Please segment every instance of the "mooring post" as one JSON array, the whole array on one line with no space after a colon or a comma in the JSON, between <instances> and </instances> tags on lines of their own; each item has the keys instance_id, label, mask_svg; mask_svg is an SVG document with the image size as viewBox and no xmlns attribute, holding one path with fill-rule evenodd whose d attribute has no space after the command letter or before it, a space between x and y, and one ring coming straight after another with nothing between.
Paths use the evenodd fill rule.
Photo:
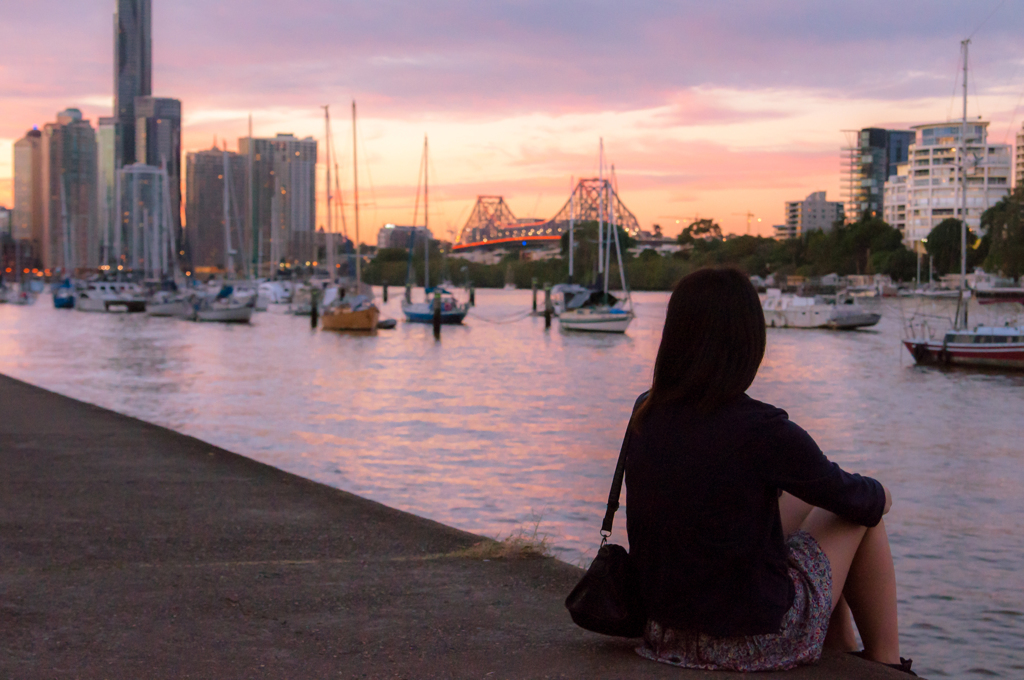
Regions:
<instances>
[{"instance_id":1,"label":"mooring post","mask_svg":"<svg viewBox=\"0 0 1024 680\"><path fill-rule=\"evenodd\" d=\"M551 325L552 315L553 310L552 305L551 290L552 286L549 282L545 282L544 287L544 307L545 329L550 329Z\"/></svg>"},{"instance_id":2,"label":"mooring post","mask_svg":"<svg viewBox=\"0 0 1024 680\"><path fill-rule=\"evenodd\" d=\"M475 307L475 287L470 283L469 290L469 305Z\"/></svg>"},{"instance_id":3,"label":"mooring post","mask_svg":"<svg viewBox=\"0 0 1024 680\"><path fill-rule=\"evenodd\" d=\"M382 299L384 303L387 303L388 299L388 284L385 282L383 285Z\"/></svg>"},{"instance_id":4,"label":"mooring post","mask_svg":"<svg viewBox=\"0 0 1024 680\"><path fill-rule=\"evenodd\" d=\"M411 304L411 288L412 290L411 284L407 283L405 287L405 300L406 304Z\"/></svg>"},{"instance_id":5,"label":"mooring post","mask_svg":"<svg viewBox=\"0 0 1024 680\"><path fill-rule=\"evenodd\" d=\"M537 301L537 297L538 281L536 277L531 279L532 299L532 310L535 314L538 308Z\"/></svg>"},{"instance_id":6,"label":"mooring post","mask_svg":"<svg viewBox=\"0 0 1024 680\"><path fill-rule=\"evenodd\" d=\"M311 328L316 329L318 325L318 311L319 290L314 287L311 291L311 312L310 316L311 320Z\"/></svg>"},{"instance_id":7,"label":"mooring post","mask_svg":"<svg viewBox=\"0 0 1024 680\"><path fill-rule=\"evenodd\" d=\"M433 303L433 333L436 341L441 339L441 295L440 290L435 288Z\"/></svg>"}]
</instances>

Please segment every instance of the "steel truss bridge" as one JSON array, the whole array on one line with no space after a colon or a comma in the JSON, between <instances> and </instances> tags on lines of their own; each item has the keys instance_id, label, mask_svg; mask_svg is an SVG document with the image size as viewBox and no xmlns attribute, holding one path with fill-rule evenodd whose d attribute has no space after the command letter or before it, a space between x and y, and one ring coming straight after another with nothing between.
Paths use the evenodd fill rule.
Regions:
<instances>
[{"instance_id":1,"label":"steel truss bridge","mask_svg":"<svg viewBox=\"0 0 1024 680\"><path fill-rule=\"evenodd\" d=\"M639 234L639 222L621 200L608 180L595 179L580 179L570 197L554 217L547 221L517 220L501 196L479 196L472 212L453 247L454 251L517 243L525 245L560 241L562 234L567 232L571 221L577 223L598 221L602 216L606 223L613 220L631 235Z\"/></svg>"}]
</instances>

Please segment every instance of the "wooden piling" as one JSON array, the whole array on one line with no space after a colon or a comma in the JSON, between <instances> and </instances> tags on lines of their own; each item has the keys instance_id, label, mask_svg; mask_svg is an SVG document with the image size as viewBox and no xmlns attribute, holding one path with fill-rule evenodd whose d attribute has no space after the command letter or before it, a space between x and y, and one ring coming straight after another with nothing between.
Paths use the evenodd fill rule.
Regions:
<instances>
[{"instance_id":1,"label":"wooden piling","mask_svg":"<svg viewBox=\"0 0 1024 680\"><path fill-rule=\"evenodd\" d=\"M545 282L544 287L544 307L545 329L550 329L551 325L553 308L552 309L551 285L549 282Z\"/></svg>"},{"instance_id":2,"label":"wooden piling","mask_svg":"<svg viewBox=\"0 0 1024 680\"><path fill-rule=\"evenodd\" d=\"M311 328L316 329L318 325L318 317L319 309L318 311L319 296L320 298L319 291L315 288L311 290L311 312L310 316L311 320Z\"/></svg>"},{"instance_id":3,"label":"wooden piling","mask_svg":"<svg viewBox=\"0 0 1024 680\"><path fill-rule=\"evenodd\" d=\"M439 289L435 289L433 303L433 332L435 340L440 340L441 336L441 295Z\"/></svg>"},{"instance_id":4,"label":"wooden piling","mask_svg":"<svg viewBox=\"0 0 1024 680\"><path fill-rule=\"evenodd\" d=\"M383 286L382 297L382 301L387 304L388 298L388 284L384 282Z\"/></svg>"},{"instance_id":5,"label":"wooden piling","mask_svg":"<svg viewBox=\"0 0 1024 680\"><path fill-rule=\"evenodd\" d=\"M532 310L535 314L538 308L537 299L538 281L536 277L531 279L532 299Z\"/></svg>"},{"instance_id":6,"label":"wooden piling","mask_svg":"<svg viewBox=\"0 0 1024 680\"><path fill-rule=\"evenodd\" d=\"M471 284L469 287L469 302L470 306L475 307L475 287Z\"/></svg>"}]
</instances>

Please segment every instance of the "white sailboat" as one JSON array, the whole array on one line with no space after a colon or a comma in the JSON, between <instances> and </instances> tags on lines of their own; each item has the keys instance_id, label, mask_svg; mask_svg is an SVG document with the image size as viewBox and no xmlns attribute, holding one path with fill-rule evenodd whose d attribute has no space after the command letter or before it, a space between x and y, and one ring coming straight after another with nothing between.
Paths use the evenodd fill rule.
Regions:
<instances>
[{"instance_id":1,"label":"white sailboat","mask_svg":"<svg viewBox=\"0 0 1024 680\"><path fill-rule=\"evenodd\" d=\"M429 266L431 237L429 229L429 192L428 188L429 166L429 152L428 141L425 136L422 165L423 171L424 201L424 301L418 303L402 301L402 309L408 322L421 323L432 323L434 318L434 293L440 296L440 323L445 324L461 324L469 310L469 304L459 302L451 292L442 284L435 289L430 286ZM410 244L410 263L416 240L414 232ZM414 224L417 219L414 214Z\"/></svg>"},{"instance_id":2,"label":"white sailboat","mask_svg":"<svg viewBox=\"0 0 1024 680\"><path fill-rule=\"evenodd\" d=\"M608 180L604 179L603 138L600 143L599 166L600 192L599 197L598 244L598 277L603 273L603 287L574 307L570 301L565 303L564 310L559 316L560 326L563 330L616 333L624 333L635 316L631 296L626 279L617 227L617 216L614 203L615 195ZM609 293L609 282L612 248L614 243L621 287L626 297L618 299ZM570 255L572 252L574 223L570 222ZM611 210L606 228L605 209Z\"/></svg>"}]
</instances>

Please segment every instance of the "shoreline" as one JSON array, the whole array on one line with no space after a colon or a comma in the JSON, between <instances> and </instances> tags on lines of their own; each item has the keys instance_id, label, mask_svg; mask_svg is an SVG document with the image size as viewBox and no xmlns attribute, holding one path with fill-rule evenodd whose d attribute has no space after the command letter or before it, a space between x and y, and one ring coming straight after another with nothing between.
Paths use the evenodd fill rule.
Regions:
<instances>
[{"instance_id":1,"label":"shoreline","mask_svg":"<svg viewBox=\"0 0 1024 680\"><path fill-rule=\"evenodd\" d=\"M583 571L551 557L483 558L465 550L487 539L298 476L167 429L0 375L0 492L6 500L0 511L0 626L7 650L0 658L0 675L6 678L63 677L487 677L609 677L724 678L735 674L683 670L650 663L633 654L634 642L592 635L572 625L561 603ZM905 676L862 660L829 654L820 665L784 673L791 678L881 678Z\"/></svg>"}]
</instances>

